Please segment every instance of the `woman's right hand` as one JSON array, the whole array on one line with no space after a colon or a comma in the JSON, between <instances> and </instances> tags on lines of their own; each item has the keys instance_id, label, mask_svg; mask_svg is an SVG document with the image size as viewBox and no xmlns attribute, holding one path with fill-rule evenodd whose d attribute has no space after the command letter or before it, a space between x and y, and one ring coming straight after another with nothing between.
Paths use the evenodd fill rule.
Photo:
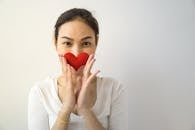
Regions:
<instances>
[{"instance_id":1,"label":"woman's right hand","mask_svg":"<svg viewBox=\"0 0 195 130\"><path fill-rule=\"evenodd\" d=\"M60 85L59 86L59 95L61 99L62 105L61 111L66 113L70 113L74 110L76 102L75 91L74 86L73 75L74 70L70 65L66 63L66 61L64 57L60 57L60 58L62 65L62 77L61 75L58 79L60 80L58 80Z\"/></svg>"}]
</instances>

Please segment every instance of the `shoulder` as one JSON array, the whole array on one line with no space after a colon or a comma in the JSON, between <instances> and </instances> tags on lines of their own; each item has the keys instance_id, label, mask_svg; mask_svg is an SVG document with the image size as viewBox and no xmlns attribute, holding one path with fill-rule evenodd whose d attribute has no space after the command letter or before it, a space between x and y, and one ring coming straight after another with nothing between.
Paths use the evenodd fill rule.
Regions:
<instances>
[{"instance_id":1,"label":"shoulder","mask_svg":"<svg viewBox=\"0 0 195 130\"><path fill-rule=\"evenodd\" d=\"M110 92L110 94L114 94L115 95L117 93L122 93L120 92L125 90L125 89L124 85L118 80L114 78L110 77L98 77L98 87L101 87L98 89L100 89L105 92L107 93Z\"/></svg>"},{"instance_id":2,"label":"shoulder","mask_svg":"<svg viewBox=\"0 0 195 130\"><path fill-rule=\"evenodd\" d=\"M117 89L124 88L122 83L118 80L114 78L110 77L98 77L99 82L101 86L110 87Z\"/></svg>"},{"instance_id":3,"label":"shoulder","mask_svg":"<svg viewBox=\"0 0 195 130\"><path fill-rule=\"evenodd\" d=\"M119 106L116 104L120 104L123 100L124 92L126 91L125 88L122 83L118 80L114 78L110 77L98 77L97 79L98 83L97 88L97 100L96 111L97 113L101 111L109 115L111 114L111 108L115 107L113 106Z\"/></svg>"},{"instance_id":4,"label":"shoulder","mask_svg":"<svg viewBox=\"0 0 195 130\"><path fill-rule=\"evenodd\" d=\"M48 92L52 91L53 88L51 87L53 86L55 77L51 76L48 76L42 80L36 81L30 89L30 94L36 94L34 93L39 94L50 93Z\"/></svg>"}]
</instances>

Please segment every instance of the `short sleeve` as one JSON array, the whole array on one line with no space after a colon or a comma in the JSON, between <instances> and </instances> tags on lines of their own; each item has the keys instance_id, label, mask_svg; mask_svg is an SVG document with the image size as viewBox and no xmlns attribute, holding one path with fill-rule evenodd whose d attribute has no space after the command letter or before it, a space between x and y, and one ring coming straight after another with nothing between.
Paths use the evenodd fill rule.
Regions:
<instances>
[{"instance_id":1,"label":"short sleeve","mask_svg":"<svg viewBox=\"0 0 195 130\"><path fill-rule=\"evenodd\" d=\"M128 114L127 109L128 111L127 95L127 91L125 87L121 84L117 84L119 85L115 85L117 86L113 88L112 92L112 96L110 112L109 121L109 126L108 130L128 130Z\"/></svg>"},{"instance_id":2,"label":"short sleeve","mask_svg":"<svg viewBox=\"0 0 195 130\"><path fill-rule=\"evenodd\" d=\"M28 129L31 130L49 130L49 125L48 116L46 111L44 107L42 101L41 103L41 98L39 92L40 91L37 86L33 86L35 87L32 87L29 94L28 105Z\"/></svg>"}]
</instances>

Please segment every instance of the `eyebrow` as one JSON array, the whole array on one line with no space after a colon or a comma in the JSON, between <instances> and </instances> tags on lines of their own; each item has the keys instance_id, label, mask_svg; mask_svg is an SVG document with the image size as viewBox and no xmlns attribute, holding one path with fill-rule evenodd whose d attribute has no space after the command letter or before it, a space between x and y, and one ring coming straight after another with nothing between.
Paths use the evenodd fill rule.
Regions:
<instances>
[{"instance_id":1,"label":"eyebrow","mask_svg":"<svg viewBox=\"0 0 195 130\"><path fill-rule=\"evenodd\" d=\"M81 39L82 41L87 39L91 39L93 37L91 36L87 36Z\"/></svg>"},{"instance_id":2,"label":"eyebrow","mask_svg":"<svg viewBox=\"0 0 195 130\"><path fill-rule=\"evenodd\" d=\"M61 38L64 38L69 40L73 40L73 39L66 36L62 36Z\"/></svg>"},{"instance_id":3,"label":"eyebrow","mask_svg":"<svg viewBox=\"0 0 195 130\"><path fill-rule=\"evenodd\" d=\"M82 41L87 39L91 39L93 37L91 36L87 36L81 39ZM65 36L60 37L62 38L66 38L64 39L72 40L73 42L73 39L69 37Z\"/></svg>"}]
</instances>

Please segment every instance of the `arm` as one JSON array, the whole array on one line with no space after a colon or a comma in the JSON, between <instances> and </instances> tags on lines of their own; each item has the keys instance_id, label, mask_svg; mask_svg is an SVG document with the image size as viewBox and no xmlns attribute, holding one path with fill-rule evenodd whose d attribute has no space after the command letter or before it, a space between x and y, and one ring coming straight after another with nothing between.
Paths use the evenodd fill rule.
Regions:
<instances>
[{"instance_id":1,"label":"arm","mask_svg":"<svg viewBox=\"0 0 195 130\"><path fill-rule=\"evenodd\" d=\"M88 129L89 130L106 130L98 120L92 110L84 110L80 113L83 113L81 115L83 116L85 123L85 124Z\"/></svg>"},{"instance_id":2,"label":"arm","mask_svg":"<svg viewBox=\"0 0 195 130\"><path fill-rule=\"evenodd\" d=\"M94 111L88 110L83 110L82 113L82 115L81 115L83 118L85 122L85 124L88 129L89 130L106 130L101 124L98 120L93 112ZM70 114L71 113L65 112L59 112L58 116L54 125L51 130L67 130L69 122Z\"/></svg>"},{"instance_id":3,"label":"arm","mask_svg":"<svg viewBox=\"0 0 195 130\"><path fill-rule=\"evenodd\" d=\"M73 69L65 62L64 58L62 59L63 69L64 75L65 75L63 80L68 84L66 84L62 85L62 89L61 90L63 94L64 95L62 100L63 104L62 108L58 114L57 120L52 128L52 130L67 130L69 123L70 113L74 110L72 109L77 108L78 114L84 118L87 130L105 130L100 123L93 112L91 110L93 102L94 96L96 96L96 90L92 82L93 80L94 82L95 76L100 72L98 71L94 72L96 73L91 74L90 71L93 64L95 60L94 59L93 55L92 54L89 58L87 63L84 69L84 73L82 78L78 78L81 79L77 81L78 85L81 89L79 92L77 100L76 100L74 88L72 79L75 75L75 73Z\"/></svg>"},{"instance_id":4,"label":"arm","mask_svg":"<svg viewBox=\"0 0 195 130\"><path fill-rule=\"evenodd\" d=\"M46 112L42 103L38 92L38 88L36 86L32 88L31 89L29 94L28 109L28 129L31 130L49 130L49 126L47 112Z\"/></svg>"},{"instance_id":5,"label":"arm","mask_svg":"<svg viewBox=\"0 0 195 130\"><path fill-rule=\"evenodd\" d=\"M84 68L84 73L83 73L81 89L79 93L79 95L77 101L77 108L79 115L83 117L87 130L105 130L105 129L102 125L98 120L96 116L93 112L92 109L92 105L94 101L94 96L95 98L97 94L96 89L96 85L92 84L94 83L93 81L97 82L96 81L96 75L100 72L99 70L94 73L90 73L92 67L95 61L94 56L95 55L90 55L90 56L87 62L85 67Z\"/></svg>"},{"instance_id":6,"label":"arm","mask_svg":"<svg viewBox=\"0 0 195 130\"><path fill-rule=\"evenodd\" d=\"M68 112L63 112L61 110L58 114L57 118L54 125L51 130L67 130L69 122L70 117L70 113Z\"/></svg>"},{"instance_id":7,"label":"arm","mask_svg":"<svg viewBox=\"0 0 195 130\"><path fill-rule=\"evenodd\" d=\"M63 92L63 98L62 100L63 104L60 111L59 112L56 120L52 128L52 130L67 130L69 123L70 115L75 106L76 99L75 96L72 83L72 76L70 68L70 65L67 65L65 69L67 75L65 77L65 79L64 79L67 84L63 86L60 87L62 87L61 91Z\"/></svg>"}]
</instances>

